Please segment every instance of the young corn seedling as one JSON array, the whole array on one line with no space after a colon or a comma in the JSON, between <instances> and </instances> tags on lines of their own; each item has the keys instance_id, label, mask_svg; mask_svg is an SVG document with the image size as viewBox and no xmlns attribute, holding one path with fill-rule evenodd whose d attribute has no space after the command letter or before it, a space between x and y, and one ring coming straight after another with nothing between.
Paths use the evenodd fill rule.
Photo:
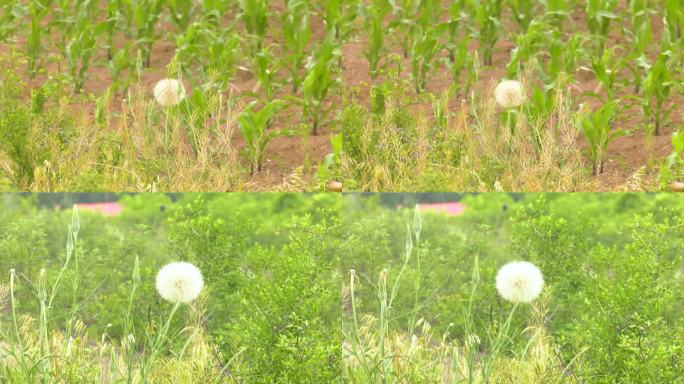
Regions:
<instances>
[{"instance_id":1,"label":"young corn seedling","mask_svg":"<svg viewBox=\"0 0 684 384\"><path fill-rule=\"evenodd\" d=\"M425 91L427 82L427 76L433 66L434 57L437 54L439 38L438 31L434 28L430 28L421 34L421 35L415 42L412 50L411 71L415 90L419 93Z\"/></svg>"},{"instance_id":2,"label":"young corn seedling","mask_svg":"<svg viewBox=\"0 0 684 384\"><path fill-rule=\"evenodd\" d=\"M616 59L615 53L618 47L612 47L609 49L604 50L599 58L592 58L592 68L596 77L600 84L600 88L604 90L608 96L608 100L611 100L615 98L615 82L623 64L622 61Z\"/></svg>"},{"instance_id":3,"label":"young corn seedling","mask_svg":"<svg viewBox=\"0 0 684 384\"><path fill-rule=\"evenodd\" d=\"M184 66L184 72L190 72L199 67L201 80L210 86L214 85L219 88L224 88L235 74L239 60L240 48L242 41L236 32L227 28L219 27L208 21L190 24L184 33L177 35L176 40L177 54Z\"/></svg>"},{"instance_id":4,"label":"young corn seedling","mask_svg":"<svg viewBox=\"0 0 684 384\"><path fill-rule=\"evenodd\" d=\"M193 17L193 11L195 4L195 2L184 0L167 0L166 4L169 9L169 13L171 17L171 19L178 28L182 30L186 29L190 23Z\"/></svg>"},{"instance_id":5,"label":"young corn seedling","mask_svg":"<svg viewBox=\"0 0 684 384\"><path fill-rule=\"evenodd\" d=\"M74 90L78 92L81 90L84 84L90 67L91 59L95 52L97 41L96 28L86 13L85 17L81 17L76 20L64 52L71 77L74 82Z\"/></svg>"},{"instance_id":6,"label":"young corn seedling","mask_svg":"<svg viewBox=\"0 0 684 384\"><path fill-rule=\"evenodd\" d=\"M335 57L339 54L333 44L333 39L329 36L321 43L316 52L314 57L311 57L307 67L308 72L302 86L302 97L305 113L312 121L312 129L313 135L317 135L319 126L324 118L327 111L323 103L331 87L338 83Z\"/></svg>"},{"instance_id":7,"label":"young corn seedling","mask_svg":"<svg viewBox=\"0 0 684 384\"><path fill-rule=\"evenodd\" d=\"M452 1L449 7L449 18L445 23L443 28L446 28L447 40L446 48L449 53L449 60L454 61L455 52L457 51L458 47L463 39L460 34L467 31L467 14L465 11L465 4L463 0ZM466 32L464 36L469 36Z\"/></svg>"},{"instance_id":8,"label":"young corn seedling","mask_svg":"<svg viewBox=\"0 0 684 384\"><path fill-rule=\"evenodd\" d=\"M587 40L583 34L574 34L564 40L554 34L549 34L548 47L549 55L549 59L544 66L541 62L543 79L545 84L553 84L564 78L573 79L579 63L585 56L585 52L584 45Z\"/></svg>"},{"instance_id":9,"label":"young corn seedling","mask_svg":"<svg viewBox=\"0 0 684 384\"><path fill-rule=\"evenodd\" d=\"M485 66L491 66L492 62L494 47L499 38L499 32L501 28L501 17L503 0L469 0L469 11L474 13L474 18L478 31L477 37L478 37L483 54L483 61Z\"/></svg>"},{"instance_id":10,"label":"young corn seedling","mask_svg":"<svg viewBox=\"0 0 684 384\"><path fill-rule=\"evenodd\" d=\"M617 100L611 100L596 110L585 114L580 111L579 123L583 133L589 145L590 153L590 157L592 161L593 174L597 175L603 172L604 168L604 161L607 148L610 142L624 133L622 130L615 130L613 127L613 119L617 112L617 108L618 104Z\"/></svg>"},{"instance_id":11,"label":"young corn seedling","mask_svg":"<svg viewBox=\"0 0 684 384\"><path fill-rule=\"evenodd\" d=\"M123 13L123 17L126 22L126 33L133 32L137 46L142 53L144 66L149 68L151 57L152 47L157 38L157 24L161 16L163 0L119 0L121 5L119 11Z\"/></svg>"},{"instance_id":12,"label":"young corn seedling","mask_svg":"<svg viewBox=\"0 0 684 384\"><path fill-rule=\"evenodd\" d=\"M43 28L42 22L45 16L50 13L51 0L30 1L27 6L28 10L28 15L30 19L30 27L27 40L27 59L29 77L31 78L35 77L40 66L39 60L42 50Z\"/></svg>"},{"instance_id":13,"label":"young corn seedling","mask_svg":"<svg viewBox=\"0 0 684 384\"><path fill-rule=\"evenodd\" d=\"M544 16L549 18L557 23L552 23L552 25L556 25L559 32L562 31L563 24L562 20L568 16L571 8L570 0L547 0L539 2L544 6Z\"/></svg>"},{"instance_id":14,"label":"young corn seedling","mask_svg":"<svg viewBox=\"0 0 684 384\"><path fill-rule=\"evenodd\" d=\"M633 49L629 54L629 58L627 66L633 76L634 82L634 92L638 94L641 90L643 73L648 66L647 57L648 50L653 40L653 31L650 19L649 9L646 0L634 0L630 2L630 10L632 26L631 31L630 38Z\"/></svg>"},{"instance_id":15,"label":"young corn seedling","mask_svg":"<svg viewBox=\"0 0 684 384\"><path fill-rule=\"evenodd\" d=\"M472 71L467 71L466 68L472 68L474 59L468 48L468 43L470 42L470 38L467 34L459 42L450 55L454 58L446 58L443 60L452 77L452 83L451 88L458 94L467 94L474 81L476 74ZM463 75L464 69L466 74L465 79L463 79Z\"/></svg>"},{"instance_id":16,"label":"young corn seedling","mask_svg":"<svg viewBox=\"0 0 684 384\"><path fill-rule=\"evenodd\" d=\"M684 29L684 1L680 0L664 0L664 6L666 27L675 40L680 41L682 36L682 32Z\"/></svg>"},{"instance_id":17,"label":"young corn seedling","mask_svg":"<svg viewBox=\"0 0 684 384\"><path fill-rule=\"evenodd\" d=\"M667 118L673 107L669 109L665 109L665 102L669 95L674 84L671 78L670 71L670 59L672 55L672 51L667 51L659 54L654 64L647 68L647 74L643 82L643 95L642 108L647 119L647 133L653 135L659 135L663 122Z\"/></svg>"},{"instance_id":18,"label":"young corn seedling","mask_svg":"<svg viewBox=\"0 0 684 384\"><path fill-rule=\"evenodd\" d=\"M262 51L264 41L268 28L268 12L269 0L239 0L238 3L241 10L241 18L243 21L247 32L250 38L250 43L249 45L252 56Z\"/></svg>"},{"instance_id":19,"label":"young corn seedling","mask_svg":"<svg viewBox=\"0 0 684 384\"><path fill-rule=\"evenodd\" d=\"M308 0L289 0L286 6L286 10L282 17L282 22L281 27L283 31L284 38L287 49L283 60L284 64L291 76L292 89L292 93L296 94L301 84L300 71L305 55L307 46L311 37L311 29L309 21L309 11Z\"/></svg>"},{"instance_id":20,"label":"young corn seedling","mask_svg":"<svg viewBox=\"0 0 684 384\"><path fill-rule=\"evenodd\" d=\"M427 80L427 75L432 69L434 58L438 51L441 32L440 27L434 25L434 19L438 18L439 3L433 0L424 0L420 5L420 13L415 30L416 31L411 49L411 73L415 89L417 93L425 91Z\"/></svg>"},{"instance_id":21,"label":"young corn seedling","mask_svg":"<svg viewBox=\"0 0 684 384\"><path fill-rule=\"evenodd\" d=\"M264 94L265 101L272 101L274 98L274 89L276 77L276 69L270 64L275 63L275 60L267 48L255 54L252 60L253 71L257 81L255 92L255 97L258 90Z\"/></svg>"},{"instance_id":22,"label":"young corn seedling","mask_svg":"<svg viewBox=\"0 0 684 384\"><path fill-rule=\"evenodd\" d=\"M618 5L618 0L587 0L586 6L587 22L588 30L597 40L597 46L596 46L598 54L602 54L604 49L610 28L611 21L619 18L615 11Z\"/></svg>"},{"instance_id":23,"label":"young corn seedling","mask_svg":"<svg viewBox=\"0 0 684 384\"><path fill-rule=\"evenodd\" d=\"M246 107L238 117L238 126L246 144L246 151L251 164L250 169L252 175L262 170L265 148L270 140L279 135L277 131L267 132L267 129L274 116L284 107L284 103L280 100L272 100L263 105L259 110L255 110L258 101L253 102Z\"/></svg>"},{"instance_id":24,"label":"young corn seedling","mask_svg":"<svg viewBox=\"0 0 684 384\"><path fill-rule=\"evenodd\" d=\"M320 189L330 181L335 180L339 180L340 176L340 168L342 163L343 141L343 136L339 134L331 136L330 140L331 148L331 153L328 153L324 158L322 162L319 162L316 173Z\"/></svg>"},{"instance_id":25,"label":"young corn seedling","mask_svg":"<svg viewBox=\"0 0 684 384\"><path fill-rule=\"evenodd\" d=\"M18 18L16 10L19 5L18 0L8 0L3 2L0 6L0 42L6 41L8 37L12 36L16 30Z\"/></svg>"},{"instance_id":26,"label":"young corn seedling","mask_svg":"<svg viewBox=\"0 0 684 384\"><path fill-rule=\"evenodd\" d=\"M556 129L550 118L556 109L556 92L554 88L543 88L532 86L531 95L523 110L530 129L530 139L538 155L542 150L542 136L546 130Z\"/></svg>"},{"instance_id":27,"label":"young corn seedling","mask_svg":"<svg viewBox=\"0 0 684 384\"><path fill-rule=\"evenodd\" d=\"M121 7L118 0L108 2L106 9L106 19L100 23L97 27L101 34L104 35L105 44L107 48L107 58L110 62L115 54L115 43L114 41L116 33L119 27L125 23L122 21Z\"/></svg>"},{"instance_id":28,"label":"young corn seedling","mask_svg":"<svg viewBox=\"0 0 684 384\"><path fill-rule=\"evenodd\" d=\"M399 39L403 54L405 58L409 57L410 50L414 43L417 32L417 21L414 16L424 4L421 0L401 0L390 2L392 6L393 20L390 24L389 28L400 33Z\"/></svg>"},{"instance_id":29,"label":"young corn seedling","mask_svg":"<svg viewBox=\"0 0 684 384\"><path fill-rule=\"evenodd\" d=\"M507 67L509 77L513 78L517 77L524 72L524 66L541 48L542 43L544 43L546 39L545 32L549 27L546 23L535 21L528 26L525 33L516 36L516 47L511 52L511 59Z\"/></svg>"},{"instance_id":30,"label":"young corn seedling","mask_svg":"<svg viewBox=\"0 0 684 384\"><path fill-rule=\"evenodd\" d=\"M342 5L342 0L329 0L324 2L323 7L324 7L323 16L324 21L326 28L326 34L328 35L333 34L337 40L340 36L340 25L342 18L342 14L343 10Z\"/></svg>"},{"instance_id":31,"label":"young corn seedling","mask_svg":"<svg viewBox=\"0 0 684 384\"><path fill-rule=\"evenodd\" d=\"M380 66L380 62L384 47L385 28L383 24L385 17L390 10L385 3L378 0L374 0L371 5L363 8L364 15L364 28L368 38L368 43L364 54L369 63L369 70L371 79L375 80L379 74Z\"/></svg>"},{"instance_id":32,"label":"young corn seedling","mask_svg":"<svg viewBox=\"0 0 684 384\"><path fill-rule=\"evenodd\" d=\"M684 130L680 130L672 133L672 138L671 140L673 148L672 152L662 161L660 166L659 177L662 189L666 188L671 181L683 181L682 179L684 168Z\"/></svg>"},{"instance_id":33,"label":"young corn seedling","mask_svg":"<svg viewBox=\"0 0 684 384\"><path fill-rule=\"evenodd\" d=\"M526 31L531 22L534 17L535 13L535 2L531 0L510 0L508 4L512 12L514 18L523 33Z\"/></svg>"},{"instance_id":34,"label":"young corn seedling","mask_svg":"<svg viewBox=\"0 0 684 384\"><path fill-rule=\"evenodd\" d=\"M326 35L333 35L336 41L337 40L346 38L354 27L353 22L357 17L360 4L359 0L328 0L323 3L322 15L326 28Z\"/></svg>"}]
</instances>

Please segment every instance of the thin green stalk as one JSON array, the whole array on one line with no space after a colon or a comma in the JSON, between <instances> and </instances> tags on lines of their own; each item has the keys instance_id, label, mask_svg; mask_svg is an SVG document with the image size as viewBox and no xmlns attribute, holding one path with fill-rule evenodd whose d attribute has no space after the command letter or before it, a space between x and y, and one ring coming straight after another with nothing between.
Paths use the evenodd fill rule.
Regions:
<instances>
[{"instance_id":1,"label":"thin green stalk","mask_svg":"<svg viewBox=\"0 0 684 384\"><path fill-rule=\"evenodd\" d=\"M171 323L173 316L180 306L180 302L174 303L174 305L165 323L158 334L152 346L152 350L145 360L141 365L141 378L143 383L147 383L147 376L153 366L155 360L160 351Z\"/></svg>"}]
</instances>

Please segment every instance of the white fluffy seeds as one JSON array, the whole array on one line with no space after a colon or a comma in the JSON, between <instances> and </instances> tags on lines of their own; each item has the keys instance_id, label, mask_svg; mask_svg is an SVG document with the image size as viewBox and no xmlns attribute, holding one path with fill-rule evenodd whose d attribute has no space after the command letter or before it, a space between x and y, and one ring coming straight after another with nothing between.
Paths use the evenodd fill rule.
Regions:
<instances>
[{"instance_id":1,"label":"white fluffy seeds","mask_svg":"<svg viewBox=\"0 0 684 384\"><path fill-rule=\"evenodd\" d=\"M173 262L163 267L158 273L156 279L156 287L160 296L171 303L188 303L196 299L200 294L204 284L202 275L199 269L192 264L187 262Z\"/></svg>"},{"instance_id":2,"label":"white fluffy seeds","mask_svg":"<svg viewBox=\"0 0 684 384\"><path fill-rule=\"evenodd\" d=\"M161 79L155 86L153 91L155 99L159 104L165 107L175 106L181 102L185 97L185 90L183 85L180 81L173 79Z\"/></svg>"},{"instance_id":3,"label":"white fluffy seeds","mask_svg":"<svg viewBox=\"0 0 684 384\"><path fill-rule=\"evenodd\" d=\"M542 291L544 284L542 273L534 264L524 261L515 261L504 265L498 272L496 278L496 287L500 295L505 299L514 303L528 303L536 299Z\"/></svg>"},{"instance_id":4,"label":"white fluffy seeds","mask_svg":"<svg viewBox=\"0 0 684 384\"><path fill-rule=\"evenodd\" d=\"M509 80L503 80L495 87L495 98L498 104L505 109L515 108L523 104L524 100L524 97L521 84L519 81Z\"/></svg>"}]
</instances>

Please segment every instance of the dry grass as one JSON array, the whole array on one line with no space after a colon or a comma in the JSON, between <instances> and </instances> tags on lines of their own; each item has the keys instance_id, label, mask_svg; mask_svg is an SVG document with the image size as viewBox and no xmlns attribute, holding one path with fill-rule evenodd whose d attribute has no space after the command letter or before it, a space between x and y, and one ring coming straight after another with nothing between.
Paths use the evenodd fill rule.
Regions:
<instances>
[{"instance_id":1,"label":"dry grass","mask_svg":"<svg viewBox=\"0 0 684 384\"><path fill-rule=\"evenodd\" d=\"M489 376L486 380L482 378L481 366L478 361L473 365L469 365L467 358L473 352L482 360L487 359L490 352L485 344L485 336L472 335L465 340L456 340L445 334L440 338L436 338L430 324L424 318L417 321L415 332L412 336L402 329L391 329L385 339L381 340L379 319L372 315L363 315L358 334L344 342L344 364L345 376L350 383L431 383L454 384L463 383L478 384L483 383L538 384L561 383L573 384L582 382L572 374L574 365L581 363L581 354L574 360L566 364L560 360L557 348L546 330L548 300L551 296L547 294L533 304L528 327L518 336L525 338L527 345L523 351L509 350L494 359ZM380 367L385 362L389 362L387 371L381 372ZM470 372L468 366L475 366Z\"/></svg>"},{"instance_id":2,"label":"dry grass","mask_svg":"<svg viewBox=\"0 0 684 384\"><path fill-rule=\"evenodd\" d=\"M384 117L380 120L368 118L361 132L361 156L354 158L347 156L344 162L345 173L357 182L356 188L366 191L410 191L433 190L458 191L591 191L599 188L583 163L581 150L576 143L577 133L569 103L564 93L558 92L553 112L546 118L537 122L528 121L523 109L519 111L514 131L509 130L501 120L501 112L494 103L491 86L485 93L486 97L469 105L462 101L460 105L452 109L446 127L435 129L424 115L416 120L414 137L407 137L406 128L394 122L395 102L388 102Z\"/></svg>"}]
</instances>

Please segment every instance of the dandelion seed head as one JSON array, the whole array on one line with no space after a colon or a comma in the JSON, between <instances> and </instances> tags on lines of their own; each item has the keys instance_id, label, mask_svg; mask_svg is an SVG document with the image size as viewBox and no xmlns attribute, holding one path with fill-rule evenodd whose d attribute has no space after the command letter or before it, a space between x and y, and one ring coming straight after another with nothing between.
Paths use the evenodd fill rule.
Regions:
<instances>
[{"instance_id":1,"label":"dandelion seed head","mask_svg":"<svg viewBox=\"0 0 684 384\"><path fill-rule=\"evenodd\" d=\"M521 105L524 101L524 97L521 83L519 81L511 80L503 80L495 87L495 98L498 104L505 109L515 108Z\"/></svg>"},{"instance_id":2,"label":"dandelion seed head","mask_svg":"<svg viewBox=\"0 0 684 384\"><path fill-rule=\"evenodd\" d=\"M171 303L188 303L193 301L199 296L204 284L202 275L199 269L191 263L185 262L173 262L160 269L156 278L156 287L160 296Z\"/></svg>"},{"instance_id":3,"label":"dandelion seed head","mask_svg":"<svg viewBox=\"0 0 684 384\"><path fill-rule=\"evenodd\" d=\"M503 266L498 272L496 278L496 287L500 295L505 299L514 303L528 303L536 299L542 291L544 284L542 273L534 264L524 261L514 261Z\"/></svg>"},{"instance_id":4,"label":"dandelion seed head","mask_svg":"<svg viewBox=\"0 0 684 384\"><path fill-rule=\"evenodd\" d=\"M175 79L161 79L155 86L153 91L155 99L159 104L165 107L175 106L181 102L185 97L185 90L183 84L179 81Z\"/></svg>"}]
</instances>

